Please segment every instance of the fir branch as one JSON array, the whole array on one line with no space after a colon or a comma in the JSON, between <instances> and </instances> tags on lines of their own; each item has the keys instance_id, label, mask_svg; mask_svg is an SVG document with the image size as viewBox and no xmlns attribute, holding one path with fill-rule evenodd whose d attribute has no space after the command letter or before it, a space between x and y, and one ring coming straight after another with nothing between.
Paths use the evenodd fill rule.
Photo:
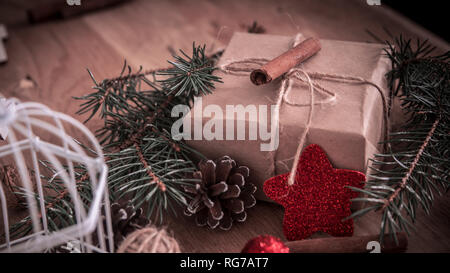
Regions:
<instances>
[{"instance_id":1,"label":"fir branch","mask_svg":"<svg viewBox=\"0 0 450 273\"><path fill-rule=\"evenodd\" d=\"M247 28L247 32L250 33L261 34L266 33L266 29L255 20L256 21L253 21L252 25L245 27Z\"/></svg>"},{"instance_id":2,"label":"fir branch","mask_svg":"<svg viewBox=\"0 0 450 273\"><path fill-rule=\"evenodd\" d=\"M125 139L123 142L122 141L118 147L120 149L124 149L130 146L135 144L138 140L142 139L146 134L147 128L148 130L149 125L153 124L158 116L162 114L165 109L167 109L171 102L173 101L174 97L172 96L168 96L166 100L154 111L148 116L147 116L142 124L142 126L135 131L130 137L130 138ZM153 127L152 131L154 131L160 132L155 127Z\"/></svg>"},{"instance_id":3,"label":"fir branch","mask_svg":"<svg viewBox=\"0 0 450 273\"><path fill-rule=\"evenodd\" d=\"M210 74L215 70L214 64L220 52L211 57L204 55L205 47L194 47L191 58L182 52L185 57L175 56L175 61L171 63L173 67L144 71L141 67L137 73L132 73L131 68L125 64L118 77L97 82L92 73L88 70L90 76L95 85L95 92L76 98L83 101L77 114L89 114L85 123L97 115L104 121L104 126L95 132L105 151L105 160L109 167L108 180L111 201L117 201L125 197L129 198L136 209L145 205L147 217L155 216L161 222L166 212L176 213L174 205L185 205L188 196L180 187L192 183L192 179L187 178L186 174L197 170L191 159L195 156L203 157L202 155L182 142L173 140L169 132L175 118L171 117L171 109L174 105L182 103L189 105L196 95L210 93L214 87L214 82L220 82L220 78ZM74 205L62 180L48 163L41 161L42 165L55 175L50 177L41 176L48 191L53 193L44 195L46 217L50 232L75 224ZM76 166L76 188L82 199L83 206L88 209L92 198L89 177L85 166ZM27 216L9 229L14 237L21 237L32 232L31 217ZM169 76L164 80L155 80L158 75ZM33 193L35 198L39 203L39 194ZM93 152L92 150L79 143L88 151ZM147 79L149 75L153 76L153 80Z\"/></svg>"},{"instance_id":4,"label":"fir branch","mask_svg":"<svg viewBox=\"0 0 450 273\"><path fill-rule=\"evenodd\" d=\"M381 211L382 215L380 226L380 243L387 232L396 240L396 231L409 231L413 226L419 206L428 214L433 203L435 193L441 194L450 188L450 79L450 51L440 55L431 55L435 50L427 41L423 42L417 41L414 47L411 40L407 40L400 36L395 40L395 44L388 43L386 54L392 62L392 70L386 74L392 95L399 97L404 111L409 118L399 131L390 133L390 138L386 142L388 149L385 153L375 154L370 160L368 179L363 189L351 188L367 196L354 199L370 205L354 213L349 218L362 216L370 211Z\"/></svg>"},{"instance_id":5,"label":"fir branch","mask_svg":"<svg viewBox=\"0 0 450 273\"><path fill-rule=\"evenodd\" d=\"M137 155L138 153L139 160L143 166L146 171L147 175L152 179L151 183L156 183L161 191L165 192L166 191L166 187L164 183L156 175L151 169L151 168L146 160L143 155L142 151L137 143L134 143L134 146L136 150Z\"/></svg>"},{"instance_id":6,"label":"fir branch","mask_svg":"<svg viewBox=\"0 0 450 273\"><path fill-rule=\"evenodd\" d=\"M142 72L142 68L136 73L132 73L131 68L125 64L119 76L111 79L106 79L99 83L91 76L97 91L77 99L85 100L78 112L79 114L90 113L88 120L98 113L104 121L104 126L95 132L105 150L107 162L110 168L108 180L111 191L115 192L117 199L126 196L131 197L133 205L137 208L147 203L147 215L156 215L162 220L163 209L171 209L171 200L184 205L187 196L178 188L186 183L185 174L195 170L195 166L192 161L192 156L198 153L179 141L174 141L169 133L172 125L176 119L171 116L171 109L174 105L182 103L189 105L195 96L210 93L214 87L214 82L220 82L220 79L212 74L215 69L213 59L205 55L205 47L196 47L194 43L192 57L181 51L182 56L174 56L175 61L168 61L173 67ZM154 76L152 81L147 79L148 74ZM155 77L165 77L161 81Z\"/></svg>"},{"instance_id":7,"label":"fir branch","mask_svg":"<svg viewBox=\"0 0 450 273\"><path fill-rule=\"evenodd\" d=\"M208 58L205 53L205 46L201 47L196 47L194 42L193 47L193 53L191 57L181 50L180 51L185 58L178 56L173 56L176 61L167 61L174 66L167 70L158 72L157 75L168 76L169 78L157 81L160 83L168 90L168 95L174 94L176 96L182 95L191 99L195 96L206 95L213 92L211 91L214 87L214 82L221 82L219 77L212 75L212 72L217 69L213 65L212 59Z\"/></svg>"},{"instance_id":8,"label":"fir branch","mask_svg":"<svg viewBox=\"0 0 450 273\"><path fill-rule=\"evenodd\" d=\"M47 177L41 174L41 180L48 182L43 186L47 193L44 195L45 213L49 231L55 231L71 225L76 224L74 205L69 194L68 190L65 186L62 180L55 170L48 165L49 163L44 161L40 161L41 165L53 173L52 177ZM93 198L87 170L83 167L79 165L76 167L78 168L76 180L76 191L80 194L81 200L86 209L87 209ZM11 238L19 238L28 235L32 230L32 221L30 216L28 216L10 227ZM24 188L20 188L20 190L16 193L24 198L30 193L27 193ZM40 197L38 193L32 193L38 205L40 201ZM43 224L43 214L39 212L38 217L42 226ZM67 172L68 167L64 166L64 167Z\"/></svg>"},{"instance_id":9,"label":"fir branch","mask_svg":"<svg viewBox=\"0 0 450 273\"><path fill-rule=\"evenodd\" d=\"M407 172L403 177L400 184L398 186L396 190L386 199L384 204L382 208L382 210L386 209L398 196L400 192L400 191L404 190L408 182L410 177L418 165L418 163L425 149L429 143L435 131L437 126L439 123L439 117L433 124L432 128L430 130L416 155Z\"/></svg>"}]
</instances>

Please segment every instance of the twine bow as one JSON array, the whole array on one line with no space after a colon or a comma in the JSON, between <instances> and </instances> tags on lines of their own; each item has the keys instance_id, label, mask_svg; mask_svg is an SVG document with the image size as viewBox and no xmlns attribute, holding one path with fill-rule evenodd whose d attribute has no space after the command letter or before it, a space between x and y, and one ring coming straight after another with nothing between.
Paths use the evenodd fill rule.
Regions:
<instances>
[{"instance_id":1,"label":"twine bow","mask_svg":"<svg viewBox=\"0 0 450 273\"><path fill-rule=\"evenodd\" d=\"M376 88L382 99L384 124L384 138L388 141L388 134L389 124L387 100L382 88L375 83L364 78L345 75L323 73L317 72L307 72L299 67L294 67L282 76L282 80L278 92L278 96L276 102L273 121L279 124L279 113L281 105L284 103L294 106L309 106L308 116L304 131L299 137L297 149L295 154L288 181L289 186L293 185L295 181L296 170L305 141L311 125L315 104L325 104L330 103L336 100L336 93L325 88L311 78L353 84L365 84L370 85ZM253 69L249 67L239 67L235 65L248 64L263 65L271 60L263 58L249 58L243 60L231 62L220 66L220 70L228 74L240 76L248 76ZM310 100L308 104L301 104L290 101L287 96L292 88L292 82L293 78L308 85L310 93ZM328 95L328 99L319 102L315 102L314 95L314 90ZM300 33L294 37L290 46L295 47L301 42L303 37ZM271 157L273 165L272 168L274 173L276 161L274 157ZM275 130L271 130L271 137L274 138Z\"/></svg>"}]
</instances>

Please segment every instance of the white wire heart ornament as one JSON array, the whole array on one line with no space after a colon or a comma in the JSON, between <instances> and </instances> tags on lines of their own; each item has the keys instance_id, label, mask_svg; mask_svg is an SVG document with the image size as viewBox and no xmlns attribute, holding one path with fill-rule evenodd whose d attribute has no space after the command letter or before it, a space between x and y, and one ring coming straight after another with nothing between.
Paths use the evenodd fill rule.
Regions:
<instances>
[{"instance_id":1,"label":"white wire heart ornament","mask_svg":"<svg viewBox=\"0 0 450 273\"><path fill-rule=\"evenodd\" d=\"M4 237L4 244L0 244L0 252L42 252L72 241L80 242L80 252L114 252L109 199L106 178L108 169L103 156L102 148L93 134L79 121L65 114L54 111L42 104L33 102L21 102L16 99L6 99L0 96L0 135L5 140L0 141L0 159L13 163L19 174L18 184L23 190L28 212L27 220L11 224L8 215L8 206L3 187L0 182L0 203L1 215L0 224L3 223ZM65 214L71 222L65 221L65 225L55 226L51 213L55 213L52 200L58 200L70 206L70 214ZM87 151L67 132L75 130L79 132L78 136L86 140L86 145L92 152ZM50 164L54 174L48 182L41 174L46 173L42 162ZM14 225L26 223L29 231L18 236L14 232ZM59 185L59 192L62 197L54 198L46 189ZM83 184L84 193L79 191L79 178L81 169L85 170L85 177ZM92 196L89 202L82 196ZM105 217L104 221L100 215L103 210ZM53 186L48 186L49 181Z\"/></svg>"},{"instance_id":2,"label":"white wire heart ornament","mask_svg":"<svg viewBox=\"0 0 450 273\"><path fill-rule=\"evenodd\" d=\"M13 115L15 111L15 103L11 101L9 101L4 98L0 98L0 140L6 140L8 133L8 129L7 124L13 119Z\"/></svg>"}]
</instances>

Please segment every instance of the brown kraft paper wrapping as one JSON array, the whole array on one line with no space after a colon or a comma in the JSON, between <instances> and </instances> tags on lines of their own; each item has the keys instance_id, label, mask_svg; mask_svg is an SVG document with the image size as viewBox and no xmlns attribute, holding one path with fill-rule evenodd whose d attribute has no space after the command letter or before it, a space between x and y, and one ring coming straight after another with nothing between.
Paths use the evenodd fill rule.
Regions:
<instances>
[{"instance_id":1,"label":"brown kraft paper wrapping","mask_svg":"<svg viewBox=\"0 0 450 273\"><path fill-rule=\"evenodd\" d=\"M258 110L260 105L267 105L268 129L270 133L270 106L276 104L280 82L280 77L268 84L256 86L250 81L249 76L240 76L217 70L215 74L221 77L224 83L218 84L213 94L202 97L201 103L196 102L190 113L186 118L191 119L191 140L186 140L187 144L198 150L211 160L224 155L229 155L240 163L250 168L250 181L259 187L256 196L259 200L270 201L262 191L263 183L272 176L289 172L298 146L298 139L305 128L309 109L310 93L307 85L294 81L291 89L285 94L288 100L305 106L291 105L283 102L279 111L279 145L275 151L261 151L261 144L271 140L261 140L259 131L262 122L267 123L258 111L258 119L246 114L227 113L227 106L241 105L245 107L253 104ZM315 92L314 99L316 103L311 125L307 136L305 146L314 143L322 147L335 168L356 170L366 172L369 158L382 147L377 144L383 137L383 108L381 96L373 86L361 84L353 84L313 79L325 88L334 92L336 97L334 101L328 102L330 98L323 93ZM386 97L388 93L384 76L389 68L389 63L383 52L383 45L327 40L320 40L323 49L300 65L304 71L361 77L373 82L382 87ZM291 47L292 37L284 36L241 33L235 33L218 64L219 67L233 62L252 58L270 60L287 51ZM216 115L202 112L208 106L212 109L220 108L223 113L223 139L194 139L194 127L204 125ZM240 120L245 122L245 139L237 140L237 124ZM227 122L234 122L234 138L226 140ZM250 139L249 128L258 132L256 139Z\"/></svg>"}]
</instances>

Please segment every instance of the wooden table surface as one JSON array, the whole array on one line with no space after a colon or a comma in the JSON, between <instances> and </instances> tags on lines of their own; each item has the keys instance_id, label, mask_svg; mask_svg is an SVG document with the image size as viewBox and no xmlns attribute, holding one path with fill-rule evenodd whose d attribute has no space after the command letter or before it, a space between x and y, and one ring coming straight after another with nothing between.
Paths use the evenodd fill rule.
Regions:
<instances>
[{"instance_id":1,"label":"wooden table surface","mask_svg":"<svg viewBox=\"0 0 450 273\"><path fill-rule=\"evenodd\" d=\"M232 1L212 1L203 0L197 1L177 0L153 1L137 0L115 7L69 19L33 25L27 24L25 10L30 0L0 0L0 23L7 24L10 38L5 42L10 62L0 66L0 92L8 97L14 96L24 101L32 100L44 103L57 110L74 116L79 103L71 97L89 93L92 84L85 68L91 69L97 79L116 76L120 71L125 58L134 69L141 65L147 69L166 66L166 60L170 58L170 50L180 48L189 52L193 42L213 44L220 29L224 29L216 44L216 48L225 47L234 31L243 31L255 20L271 34L292 35L299 31L306 35L329 39L369 42L374 42L367 29L384 39L389 37L383 28L388 28L393 35L403 34L408 37L417 37L430 40L441 51L449 50L449 45L441 39L384 6L368 6L365 1L324 0ZM250 209L247 222L235 225L229 232L196 227L192 219L181 216L169 220L167 227L179 241L184 252L237 252L251 238L261 234L270 234L283 238L282 229L283 209L277 205L259 202L255 208ZM409 252L450 252L450 195L436 198L430 216L421 211L417 217L416 228L409 238ZM355 235L374 234L379 231L379 215L371 214L355 221ZM98 128L98 121L87 124L91 130Z\"/></svg>"}]
</instances>

